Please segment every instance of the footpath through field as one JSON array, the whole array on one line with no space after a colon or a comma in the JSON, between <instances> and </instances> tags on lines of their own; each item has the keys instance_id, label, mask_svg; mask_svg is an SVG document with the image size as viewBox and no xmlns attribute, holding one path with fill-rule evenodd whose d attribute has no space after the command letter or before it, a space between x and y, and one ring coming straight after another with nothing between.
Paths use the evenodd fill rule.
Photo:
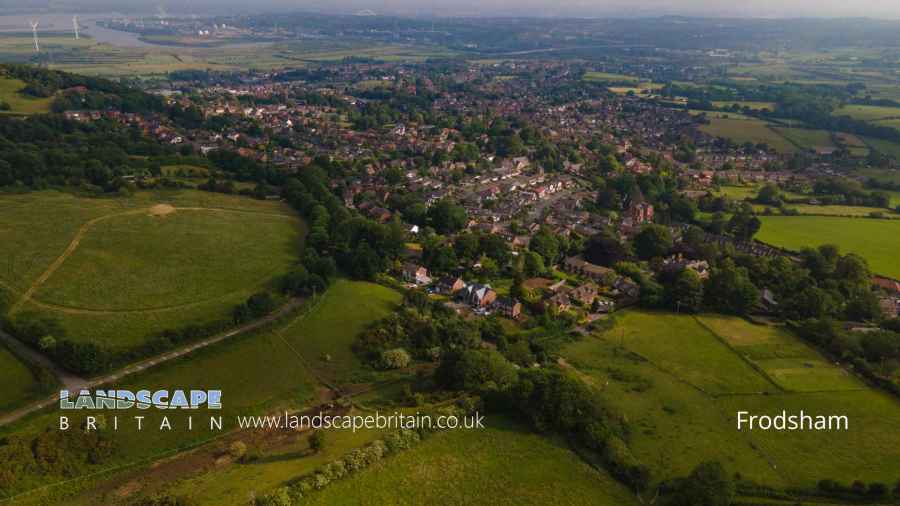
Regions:
<instances>
[{"instance_id":1,"label":"footpath through field","mask_svg":"<svg viewBox=\"0 0 900 506\"><path fill-rule=\"evenodd\" d=\"M24 348L29 357L33 357L36 362L49 368L58 376L65 387L70 390L88 389L117 381L127 376L152 368L161 364L181 357L200 349L223 341L229 338L255 330L278 319L294 310L302 304L303 299L294 298L276 311L260 319L221 334L188 344L183 347L134 363L119 370L100 377L89 379L78 378L62 370L45 357L29 349L12 337L0 332L0 339L12 346ZM59 401L59 393L13 411L0 417L0 426L10 424L32 413L52 405Z\"/></svg>"}]
</instances>

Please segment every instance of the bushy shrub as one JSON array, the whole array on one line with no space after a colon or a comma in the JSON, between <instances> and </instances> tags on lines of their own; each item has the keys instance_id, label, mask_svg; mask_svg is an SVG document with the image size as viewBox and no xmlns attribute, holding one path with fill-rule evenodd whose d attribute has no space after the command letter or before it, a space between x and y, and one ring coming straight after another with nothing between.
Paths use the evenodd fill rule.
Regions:
<instances>
[{"instance_id":1,"label":"bushy shrub","mask_svg":"<svg viewBox=\"0 0 900 506\"><path fill-rule=\"evenodd\" d=\"M401 369L406 367L411 363L411 358L408 352L402 348L395 348L382 352L381 357L381 364L384 369Z\"/></svg>"}]
</instances>

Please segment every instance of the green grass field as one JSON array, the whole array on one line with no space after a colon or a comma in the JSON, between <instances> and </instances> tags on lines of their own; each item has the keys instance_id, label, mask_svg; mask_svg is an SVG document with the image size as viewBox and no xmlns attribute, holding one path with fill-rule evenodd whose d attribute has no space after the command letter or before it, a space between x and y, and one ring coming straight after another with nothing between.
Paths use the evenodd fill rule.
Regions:
<instances>
[{"instance_id":1,"label":"green grass field","mask_svg":"<svg viewBox=\"0 0 900 506\"><path fill-rule=\"evenodd\" d=\"M27 400L35 394L35 390L38 386L35 378L30 369L5 347L0 344L0 412Z\"/></svg>"},{"instance_id":2,"label":"green grass field","mask_svg":"<svg viewBox=\"0 0 900 506\"><path fill-rule=\"evenodd\" d=\"M775 102L737 101L714 101L713 105L717 107L729 107L736 105L741 108L749 108L753 110L760 110L767 109L771 111L775 110Z\"/></svg>"},{"instance_id":3,"label":"green grass field","mask_svg":"<svg viewBox=\"0 0 900 506\"><path fill-rule=\"evenodd\" d=\"M48 112L53 98L37 98L24 95L20 92L25 86L25 82L0 75L0 101L7 103L10 107L10 111L0 111L0 114L34 114Z\"/></svg>"},{"instance_id":4,"label":"green grass field","mask_svg":"<svg viewBox=\"0 0 900 506\"><path fill-rule=\"evenodd\" d=\"M749 360L774 382L787 391L796 392L846 391L865 390L865 385L842 369L828 362L816 351L783 329L767 325L754 325L742 319L717 315L703 315L697 319L702 324L724 340L739 354Z\"/></svg>"},{"instance_id":5,"label":"green grass field","mask_svg":"<svg viewBox=\"0 0 900 506\"><path fill-rule=\"evenodd\" d=\"M287 327L284 332L293 346L299 350L316 373L326 380L338 383L354 382L368 378L362 378L364 368L356 355L352 352L351 347L355 339L371 322L381 318L400 302L400 293L379 285L342 281L333 286L321 299L317 312L303 323L302 327Z\"/></svg>"},{"instance_id":6,"label":"green grass field","mask_svg":"<svg viewBox=\"0 0 900 506\"><path fill-rule=\"evenodd\" d=\"M645 358L661 369L679 377L694 387L712 395L745 393L774 392L775 388L735 354L725 345L717 340L715 335L692 319L669 313L630 311L621 316L620 323L609 337ZM730 371L726 376L718 371Z\"/></svg>"},{"instance_id":7,"label":"green grass field","mask_svg":"<svg viewBox=\"0 0 900 506\"><path fill-rule=\"evenodd\" d=\"M900 108L878 106L856 105L847 105L834 111L833 116L848 116L854 119L865 121L875 121L890 118L900 118Z\"/></svg>"},{"instance_id":8,"label":"green grass field","mask_svg":"<svg viewBox=\"0 0 900 506\"><path fill-rule=\"evenodd\" d=\"M584 79L588 81L599 81L606 82L610 81L619 82L626 82L638 84L639 80L637 77L620 74L601 72L586 72L584 75Z\"/></svg>"},{"instance_id":9,"label":"green grass field","mask_svg":"<svg viewBox=\"0 0 900 506\"><path fill-rule=\"evenodd\" d=\"M896 253L900 247L900 220L879 220L854 218L808 216L761 216L762 227L757 235L757 239L766 243L794 250L799 250L804 247L815 247L825 244L835 244L845 253L855 253L866 258L873 272L894 277L900 277L900 264L896 259Z\"/></svg>"},{"instance_id":10,"label":"green grass field","mask_svg":"<svg viewBox=\"0 0 900 506\"><path fill-rule=\"evenodd\" d=\"M864 137L863 139L870 148L874 149L883 154L895 157L896 158L900 158L900 144L885 140L868 137Z\"/></svg>"},{"instance_id":11,"label":"green grass field","mask_svg":"<svg viewBox=\"0 0 900 506\"><path fill-rule=\"evenodd\" d=\"M660 477L684 475L700 461L717 459L731 471L738 471L746 478L774 487L811 486L824 477L891 481L900 463L900 434L889 428L900 422L900 404L895 399L869 389L825 361L816 352L782 329L757 326L736 318L707 315L699 317L669 315L660 322L649 313L628 311L622 314L614 329L566 346L561 353L580 375L589 375L594 386L613 408L628 418L633 430L630 445L634 453ZM846 414L850 420L849 432L752 432L736 430L737 411L774 415L786 410L793 413L803 409L809 414ZM750 375L774 378L782 388L762 394L707 394L695 387L697 368L700 373L732 378L740 376L742 385L751 382ZM665 367L639 357L648 351L635 345L628 335L660 336L680 345L681 351L671 351L672 344L660 344L662 350L676 365ZM721 346L736 362L753 364L745 367L728 367L726 358L700 361L693 356L706 356L712 346ZM701 322L713 330L703 338L695 329Z\"/></svg>"},{"instance_id":12,"label":"green grass field","mask_svg":"<svg viewBox=\"0 0 900 506\"><path fill-rule=\"evenodd\" d=\"M336 504L384 505L389 504L477 504L538 505L551 504L617 506L638 505L637 501L627 489L607 475L592 468L582 461L561 442L547 439L503 418L489 416L485 421L487 428L483 430L456 430L435 434L412 449L386 459L357 475L334 483L321 492L311 494L304 499L305 504L323 505Z\"/></svg>"},{"instance_id":13,"label":"green grass field","mask_svg":"<svg viewBox=\"0 0 900 506\"><path fill-rule=\"evenodd\" d=\"M831 138L831 134L826 131L801 128L772 128L786 139L802 149L832 149L836 147Z\"/></svg>"},{"instance_id":14,"label":"green grass field","mask_svg":"<svg viewBox=\"0 0 900 506\"><path fill-rule=\"evenodd\" d=\"M308 302L298 315L269 329L223 342L126 380L114 387L127 389L200 388L220 389L223 393L223 409L215 414L223 415L225 431L236 428L236 416L260 414L302 407L311 403L318 380L316 373L309 368L319 350L333 346L335 350L352 341L360 330L388 314L400 298L399 293L379 285L339 280L318 300ZM207 430L206 412L195 415L205 424L187 431L185 418L192 412L126 411L120 413L124 421L136 414L146 415L145 423L153 432L139 432L132 422L111 435L120 450L103 468L133 464L160 457L174 450L218 436L220 432ZM58 412L49 411L0 429L0 435L38 433L56 425ZM25 489L62 480L62 476L43 477L30 474L21 477L20 488ZM60 488L35 497L35 504L71 503ZM245 487L242 493L256 489L253 480L240 482L233 481L218 484L227 491L230 486ZM168 414L173 431L157 431L162 416ZM282 480L296 474L296 464L280 470ZM76 475L102 468L88 467L77 470ZM90 488L91 483L85 482L78 485ZM72 420L77 425L79 417Z\"/></svg>"},{"instance_id":15,"label":"green grass field","mask_svg":"<svg viewBox=\"0 0 900 506\"><path fill-rule=\"evenodd\" d=\"M727 138L739 144L750 142L755 144L764 143L780 152L789 153L796 151L796 147L762 120L754 119L718 118L714 117L710 119L710 124L701 126L700 130L710 135Z\"/></svg>"},{"instance_id":16,"label":"green grass field","mask_svg":"<svg viewBox=\"0 0 900 506\"><path fill-rule=\"evenodd\" d=\"M89 340L115 347L127 347L139 344L151 335L170 328L228 318L232 307L263 287L297 260L304 224L283 204L191 191L138 194L126 199L89 199L56 192L41 192L0 198L0 226L12 240L0 244L0 253L6 254L5 265L0 265L0 280L14 291L22 311L34 311L59 319L69 336L76 340Z\"/></svg>"}]
</instances>

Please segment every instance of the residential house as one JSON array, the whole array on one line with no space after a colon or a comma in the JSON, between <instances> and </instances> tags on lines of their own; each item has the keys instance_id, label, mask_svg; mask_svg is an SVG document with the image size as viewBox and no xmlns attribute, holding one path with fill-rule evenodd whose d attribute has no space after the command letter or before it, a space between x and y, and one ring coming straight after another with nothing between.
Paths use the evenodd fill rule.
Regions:
<instances>
[{"instance_id":1,"label":"residential house","mask_svg":"<svg viewBox=\"0 0 900 506\"><path fill-rule=\"evenodd\" d=\"M471 306L477 308L485 308L491 305L497 298L497 294L489 285L473 284L467 286L459 292L462 299Z\"/></svg>"},{"instance_id":2,"label":"residential house","mask_svg":"<svg viewBox=\"0 0 900 506\"><path fill-rule=\"evenodd\" d=\"M466 283L459 277L444 277L438 281L436 289L440 293L450 295L454 295L466 287Z\"/></svg>"},{"instance_id":3,"label":"residential house","mask_svg":"<svg viewBox=\"0 0 900 506\"><path fill-rule=\"evenodd\" d=\"M517 319L521 316L522 304L513 298L505 297L499 297L494 304L495 311L502 315L512 319Z\"/></svg>"},{"instance_id":4,"label":"residential house","mask_svg":"<svg viewBox=\"0 0 900 506\"><path fill-rule=\"evenodd\" d=\"M415 283L417 285L426 285L431 283L431 279L428 275L428 271L425 267L415 264L405 263L402 270L404 280L411 283Z\"/></svg>"},{"instance_id":5,"label":"residential house","mask_svg":"<svg viewBox=\"0 0 900 506\"><path fill-rule=\"evenodd\" d=\"M565 272L582 276L589 278L596 282L601 283L605 280L615 275L615 271L611 269L587 262L580 257L568 257L563 263L562 267Z\"/></svg>"}]
</instances>

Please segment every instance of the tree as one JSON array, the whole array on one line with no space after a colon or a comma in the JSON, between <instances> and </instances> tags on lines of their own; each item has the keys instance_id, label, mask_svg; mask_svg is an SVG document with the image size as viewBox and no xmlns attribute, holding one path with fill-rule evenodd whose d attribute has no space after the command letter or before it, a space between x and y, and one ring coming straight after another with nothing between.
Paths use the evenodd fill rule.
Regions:
<instances>
[{"instance_id":1,"label":"tree","mask_svg":"<svg viewBox=\"0 0 900 506\"><path fill-rule=\"evenodd\" d=\"M546 271L546 267L542 256L534 252L529 251L524 254L523 268L526 275L531 276L536 276L540 275Z\"/></svg>"},{"instance_id":2,"label":"tree","mask_svg":"<svg viewBox=\"0 0 900 506\"><path fill-rule=\"evenodd\" d=\"M465 233L457 236L454 242L454 248L458 259L466 261L472 261L477 258L479 251L479 238L475 234Z\"/></svg>"},{"instance_id":3,"label":"tree","mask_svg":"<svg viewBox=\"0 0 900 506\"><path fill-rule=\"evenodd\" d=\"M453 233L463 229L466 225L468 219L467 214L464 208L446 200L443 200L431 206L428 211L428 217L430 225L439 233L444 234Z\"/></svg>"},{"instance_id":4,"label":"tree","mask_svg":"<svg viewBox=\"0 0 900 506\"><path fill-rule=\"evenodd\" d=\"M229 445L228 452L230 456L236 460L239 460L245 456L247 452L247 447L245 443L241 441L235 441Z\"/></svg>"},{"instance_id":5,"label":"tree","mask_svg":"<svg viewBox=\"0 0 900 506\"><path fill-rule=\"evenodd\" d=\"M719 268L714 268L706 285L706 299L709 305L719 311L730 314L745 315L750 311L759 299L759 291L751 281L747 269L736 267L730 259L726 259Z\"/></svg>"},{"instance_id":6,"label":"tree","mask_svg":"<svg viewBox=\"0 0 900 506\"><path fill-rule=\"evenodd\" d=\"M402 348L396 348L382 352L381 359L382 366L386 369L401 369L407 367L411 361L411 358L408 352Z\"/></svg>"},{"instance_id":7,"label":"tree","mask_svg":"<svg viewBox=\"0 0 900 506\"><path fill-rule=\"evenodd\" d=\"M657 257L665 256L673 247L673 240L669 229L665 226L653 224L649 224L644 226L641 230L635 237L634 241L635 251L639 258L646 260Z\"/></svg>"},{"instance_id":8,"label":"tree","mask_svg":"<svg viewBox=\"0 0 900 506\"><path fill-rule=\"evenodd\" d=\"M308 443L311 450L315 453L319 453L325 446L325 435L323 431L319 430L315 430L308 438Z\"/></svg>"},{"instance_id":9,"label":"tree","mask_svg":"<svg viewBox=\"0 0 900 506\"><path fill-rule=\"evenodd\" d=\"M542 257L546 265L555 265L559 258L560 250L560 243L556 236L543 227L531 238L529 245L529 249Z\"/></svg>"},{"instance_id":10,"label":"tree","mask_svg":"<svg viewBox=\"0 0 900 506\"><path fill-rule=\"evenodd\" d=\"M756 202L766 205L778 207L783 203L780 190L777 185L770 183L763 185L758 192L756 198Z\"/></svg>"},{"instance_id":11,"label":"tree","mask_svg":"<svg viewBox=\"0 0 900 506\"><path fill-rule=\"evenodd\" d=\"M750 241L761 227L761 221L755 216L747 212L742 211L735 214L728 223L726 229L738 239L742 241Z\"/></svg>"},{"instance_id":12,"label":"tree","mask_svg":"<svg viewBox=\"0 0 900 506\"><path fill-rule=\"evenodd\" d=\"M516 371L512 364L498 352L490 349L482 350L471 349L458 353L448 353L444 355L435 377L444 386L451 389L476 390L488 387L506 387L515 382L517 376Z\"/></svg>"},{"instance_id":13,"label":"tree","mask_svg":"<svg viewBox=\"0 0 900 506\"><path fill-rule=\"evenodd\" d=\"M674 506L729 506L734 498L735 494L735 485L719 462L704 462L695 467L689 476L679 483L673 499Z\"/></svg>"},{"instance_id":14,"label":"tree","mask_svg":"<svg viewBox=\"0 0 900 506\"><path fill-rule=\"evenodd\" d=\"M666 297L671 307L679 311L683 311L689 313L694 313L698 312L702 309L703 299L703 285L702 281L697 273L690 269L683 269L676 276L672 283L667 286Z\"/></svg>"},{"instance_id":15,"label":"tree","mask_svg":"<svg viewBox=\"0 0 900 506\"><path fill-rule=\"evenodd\" d=\"M627 245L622 244L618 239L608 232L602 232L590 238L586 245L585 250L585 259L590 262L601 265L610 266L629 258L631 252Z\"/></svg>"}]
</instances>

